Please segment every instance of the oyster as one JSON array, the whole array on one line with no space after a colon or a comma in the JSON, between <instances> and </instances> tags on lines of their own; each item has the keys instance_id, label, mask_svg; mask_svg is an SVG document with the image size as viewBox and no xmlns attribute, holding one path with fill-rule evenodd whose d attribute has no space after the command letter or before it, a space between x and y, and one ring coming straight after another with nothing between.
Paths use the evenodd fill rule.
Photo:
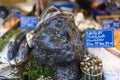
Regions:
<instances>
[{"instance_id":1,"label":"oyster","mask_svg":"<svg viewBox=\"0 0 120 80\"><path fill-rule=\"evenodd\" d=\"M31 45L35 52L33 55L34 55L35 62L39 64L42 64L47 66L52 67L52 68L54 72L54 80L79 80L80 78L80 71L79 64L81 60L83 55L88 53L84 47L83 41L80 33L78 28L76 26L74 22L74 19L72 14L70 13L65 13L53 7L49 7L49 8L45 10L46 11L42 13L42 18L38 24L36 29L34 31L34 35L31 42Z\"/></svg>"}]
</instances>

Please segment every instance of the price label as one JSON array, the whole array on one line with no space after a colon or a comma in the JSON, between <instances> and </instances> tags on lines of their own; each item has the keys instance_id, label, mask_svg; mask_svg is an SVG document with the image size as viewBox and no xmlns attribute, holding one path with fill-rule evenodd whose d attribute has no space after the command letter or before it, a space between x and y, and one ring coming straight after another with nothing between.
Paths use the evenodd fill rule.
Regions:
<instances>
[{"instance_id":1,"label":"price label","mask_svg":"<svg viewBox=\"0 0 120 80\"><path fill-rule=\"evenodd\" d=\"M20 18L21 16L21 11L14 9L16 10L12 10L12 13L14 17Z\"/></svg>"},{"instance_id":2,"label":"price label","mask_svg":"<svg viewBox=\"0 0 120 80\"><path fill-rule=\"evenodd\" d=\"M92 47L102 47L106 48L110 47L114 47L114 31L112 30L86 30L85 33L85 45L87 48Z\"/></svg>"},{"instance_id":3,"label":"price label","mask_svg":"<svg viewBox=\"0 0 120 80\"><path fill-rule=\"evenodd\" d=\"M102 28L105 29L115 29L113 30L120 28L120 20L103 20L102 24Z\"/></svg>"},{"instance_id":4,"label":"price label","mask_svg":"<svg viewBox=\"0 0 120 80\"><path fill-rule=\"evenodd\" d=\"M22 28L26 28L30 29L31 28L35 28L37 24L38 20L38 18L33 16L21 16L20 19L20 27Z\"/></svg>"}]
</instances>

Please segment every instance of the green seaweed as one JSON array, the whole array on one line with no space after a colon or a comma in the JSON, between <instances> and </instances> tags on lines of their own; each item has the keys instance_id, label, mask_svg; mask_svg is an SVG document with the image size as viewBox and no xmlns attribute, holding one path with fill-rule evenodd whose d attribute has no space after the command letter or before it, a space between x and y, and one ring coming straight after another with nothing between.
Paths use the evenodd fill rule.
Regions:
<instances>
[{"instance_id":1,"label":"green seaweed","mask_svg":"<svg viewBox=\"0 0 120 80\"><path fill-rule=\"evenodd\" d=\"M51 69L42 65L37 64L33 61L35 60L33 60L28 63L29 67L29 70L25 71L22 73L22 77L23 77L27 76L28 78L28 80L38 80L36 79L42 77L45 78L47 77L47 80L51 80L50 76L51 78L53 75L53 73Z\"/></svg>"},{"instance_id":2,"label":"green seaweed","mask_svg":"<svg viewBox=\"0 0 120 80\"><path fill-rule=\"evenodd\" d=\"M8 43L8 42L13 35L21 31L20 30L19 28L16 28L11 30L2 38L0 38L0 53L3 49L5 44Z\"/></svg>"}]
</instances>

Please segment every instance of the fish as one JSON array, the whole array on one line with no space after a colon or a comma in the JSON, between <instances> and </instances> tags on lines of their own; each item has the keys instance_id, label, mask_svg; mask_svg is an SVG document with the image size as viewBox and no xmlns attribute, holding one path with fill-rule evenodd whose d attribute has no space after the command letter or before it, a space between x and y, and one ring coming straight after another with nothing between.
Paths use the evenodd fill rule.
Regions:
<instances>
[{"instance_id":1,"label":"fish","mask_svg":"<svg viewBox=\"0 0 120 80\"><path fill-rule=\"evenodd\" d=\"M12 60L16 55L20 45L22 41L25 37L26 33L25 31L21 31L21 32L13 36L10 40L8 44L8 49L7 58L8 60Z\"/></svg>"},{"instance_id":2,"label":"fish","mask_svg":"<svg viewBox=\"0 0 120 80\"><path fill-rule=\"evenodd\" d=\"M17 76L16 74L13 74L17 72L18 72L17 69L14 68L11 68L11 66L9 66L9 64L2 64L0 65L0 80L19 80L19 76ZM13 72L14 72L14 73Z\"/></svg>"},{"instance_id":3,"label":"fish","mask_svg":"<svg viewBox=\"0 0 120 80\"><path fill-rule=\"evenodd\" d=\"M15 59L15 61L17 65L21 65L23 63L28 60L29 54L32 49L31 50L26 40L25 38L20 45L19 49L14 59Z\"/></svg>"}]
</instances>

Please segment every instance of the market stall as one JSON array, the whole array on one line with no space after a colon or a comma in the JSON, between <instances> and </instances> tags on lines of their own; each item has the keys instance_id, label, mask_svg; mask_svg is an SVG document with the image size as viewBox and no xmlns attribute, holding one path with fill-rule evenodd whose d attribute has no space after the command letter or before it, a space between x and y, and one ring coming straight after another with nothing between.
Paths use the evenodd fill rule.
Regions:
<instances>
[{"instance_id":1,"label":"market stall","mask_svg":"<svg viewBox=\"0 0 120 80\"><path fill-rule=\"evenodd\" d=\"M119 80L120 78L119 74L120 74L120 45L120 15L118 15L119 9L115 12L110 15L98 16L94 19L94 15L87 13L87 10L79 9L74 1L64 0L61 2L48 0L48 4L43 5L44 2L41 2L38 0L34 3L34 1L31 2L31 0L26 3L25 4L26 0L22 0L22 3L15 2L16 4L12 5L12 1L9 2L5 0L5 2L0 2L3 3L0 7L0 80ZM28 8L29 5L29 10Z\"/></svg>"}]
</instances>

